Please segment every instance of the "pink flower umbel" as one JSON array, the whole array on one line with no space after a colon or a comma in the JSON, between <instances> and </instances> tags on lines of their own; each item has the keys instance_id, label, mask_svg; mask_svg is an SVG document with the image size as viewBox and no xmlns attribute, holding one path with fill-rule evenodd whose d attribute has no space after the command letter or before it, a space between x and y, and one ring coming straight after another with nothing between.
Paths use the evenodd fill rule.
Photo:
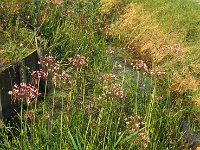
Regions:
<instances>
[{"instance_id":1,"label":"pink flower umbel","mask_svg":"<svg viewBox=\"0 0 200 150\"><path fill-rule=\"evenodd\" d=\"M123 120L125 120L126 127L129 131L129 134L131 134L138 131L139 130L144 127L144 123L142 121L142 117L136 114L134 114L134 115L127 117ZM148 145L149 142L150 144L150 141L149 134L147 130L142 130L138 133L139 137L137 137L141 144L143 144L144 149L146 149ZM138 141L135 138L134 142Z\"/></svg>"},{"instance_id":2,"label":"pink flower umbel","mask_svg":"<svg viewBox=\"0 0 200 150\"><path fill-rule=\"evenodd\" d=\"M118 80L116 75L111 73L109 73L107 74L102 75L101 80L102 78L103 84L103 88L105 92L106 93L110 96L114 98L121 99L124 97L124 90L122 86L120 85L122 84L116 83L117 81Z\"/></svg>"},{"instance_id":3,"label":"pink flower umbel","mask_svg":"<svg viewBox=\"0 0 200 150\"><path fill-rule=\"evenodd\" d=\"M117 78L115 74L109 73L107 74L102 75L102 77L101 77L104 82L113 82L117 80Z\"/></svg>"},{"instance_id":4,"label":"pink flower umbel","mask_svg":"<svg viewBox=\"0 0 200 150\"><path fill-rule=\"evenodd\" d=\"M159 52L165 53L163 52L167 53L165 52L172 53L170 52L178 54L182 52L183 50L180 44L175 44L173 45L164 45L160 46L159 50L161 51Z\"/></svg>"},{"instance_id":5,"label":"pink flower umbel","mask_svg":"<svg viewBox=\"0 0 200 150\"><path fill-rule=\"evenodd\" d=\"M43 63L47 69L49 71L47 72L52 72L53 73L59 70L60 68L60 62L56 61L56 58L52 56L47 56L47 55L40 61L42 62L39 62L39 64Z\"/></svg>"},{"instance_id":6,"label":"pink flower umbel","mask_svg":"<svg viewBox=\"0 0 200 150\"><path fill-rule=\"evenodd\" d=\"M56 84L60 82L62 82L64 84L68 83L66 84L72 84L71 77L69 74L64 71L61 72L63 73L58 74L60 73L54 73L53 76L52 81L55 85Z\"/></svg>"},{"instance_id":7,"label":"pink flower umbel","mask_svg":"<svg viewBox=\"0 0 200 150\"><path fill-rule=\"evenodd\" d=\"M45 79L47 76L47 74L41 69L37 71L33 71L31 75L34 79L34 85L36 85L40 83L38 82L42 79Z\"/></svg>"},{"instance_id":8,"label":"pink flower umbel","mask_svg":"<svg viewBox=\"0 0 200 150\"><path fill-rule=\"evenodd\" d=\"M32 113L26 113L22 116L26 119L28 119L33 120L35 117L36 116Z\"/></svg>"},{"instance_id":9,"label":"pink flower umbel","mask_svg":"<svg viewBox=\"0 0 200 150\"><path fill-rule=\"evenodd\" d=\"M146 64L143 60L137 60L135 64L132 63L131 65L133 65L133 67L137 70L144 70L146 73L148 70L148 68Z\"/></svg>"},{"instance_id":10,"label":"pink flower umbel","mask_svg":"<svg viewBox=\"0 0 200 150\"><path fill-rule=\"evenodd\" d=\"M150 70L149 73L152 77L153 76L158 77L166 74L167 73L163 70L159 69L153 69L155 70Z\"/></svg>"},{"instance_id":11,"label":"pink flower umbel","mask_svg":"<svg viewBox=\"0 0 200 150\"><path fill-rule=\"evenodd\" d=\"M63 2L63 0L51 0L50 2L55 5L61 5Z\"/></svg>"},{"instance_id":12,"label":"pink flower umbel","mask_svg":"<svg viewBox=\"0 0 200 150\"><path fill-rule=\"evenodd\" d=\"M43 79L45 79L47 75L42 69L41 69L37 71L33 71L31 75L32 75L32 77L38 80Z\"/></svg>"},{"instance_id":13,"label":"pink flower umbel","mask_svg":"<svg viewBox=\"0 0 200 150\"><path fill-rule=\"evenodd\" d=\"M111 83L111 95L114 97L122 99L124 96L124 90L121 85L117 83L113 83L112 85Z\"/></svg>"},{"instance_id":14,"label":"pink flower umbel","mask_svg":"<svg viewBox=\"0 0 200 150\"><path fill-rule=\"evenodd\" d=\"M39 95L39 91L35 86L29 85L31 84L27 85L26 83L20 83L20 85L16 85L16 84L13 86L12 91L9 91L8 94L12 96L14 102L18 101L20 103L26 101L24 102L28 105L37 98L40 94Z\"/></svg>"},{"instance_id":15,"label":"pink flower umbel","mask_svg":"<svg viewBox=\"0 0 200 150\"><path fill-rule=\"evenodd\" d=\"M88 62L85 57L78 54L79 55L77 55L73 58L69 58L70 63L74 66L78 68L85 67L83 66L88 66Z\"/></svg>"},{"instance_id":16,"label":"pink flower umbel","mask_svg":"<svg viewBox=\"0 0 200 150\"><path fill-rule=\"evenodd\" d=\"M67 73L64 70L63 72L61 66L62 64L58 61L57 61L55 57L51 56L47 56L47 54L42 60L40 63L43 63L47 69L47 72L51 74L50 76L54 85L59 85L59 86L67 83L68 84L72 84L71 76ZM40 78L44 77L43 78L47 76L47 74L41 70L37 72L32 73L34 74L32 75L36 78ZM80 64L85 64L85 63L81 61Z\"/></svg>"}]
</instances>

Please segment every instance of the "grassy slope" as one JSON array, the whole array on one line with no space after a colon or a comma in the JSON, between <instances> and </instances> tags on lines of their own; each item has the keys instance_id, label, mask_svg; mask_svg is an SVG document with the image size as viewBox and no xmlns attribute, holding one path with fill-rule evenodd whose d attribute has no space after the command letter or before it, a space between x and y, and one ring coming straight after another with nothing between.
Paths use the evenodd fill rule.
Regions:
<instances>
[{"instance_id":1,"label":"grassy slope","mask_svg":"<svg viewBox=\"0 0 200 150\"><path fill-rule=\"evenodd\" d=\"M123 43L130 48L133 53L138 55L138 57L150 62L149 64L153 64L157 67L161 67L166 70L171 70L174 74L174 85L172 86L172 90L177 92L195 91L196 93L195 100L199 101L198 90L199 92L199 79L200 75L199 71L200 67L200 54L199 50L200 46L200 5L190 0L143 0L131 0L127 6L121 9L122 13L117 16L115 21L110 24L110 30L112 30L108 32L108 35L115 39ZM117 6L116 1L112 0L106 0L109 2L109 7L104 3L104 10L108 10L110 7L110 13L115 9L119 9ZM177 54L172 47L176 45L180 45L180 48ZM112 5L110 3L114 3Z\"/></svg>"},{"instance_id":2,"label":"grassy slope","mask_svg":"<svg viewBox=\"0 0 200 150\"><path fill-rule=\"evenodd\" d=\"M101 74L114 72L114 66L110 64L112 57L106 53L107 44L104 37L101 33L101 14L98 9L98 5L95 0L83 3L78 1L73 5L66 4L65 6L54 5L48 2L43 4L41 0L37 3L28 7L37 6L30 15L30 23L37 27L37 35L42 37L41 45L47 53L54 55L63 62L62 69L69 73L74 81L72 85L67 85L55 88L49 97L44 96L44 102L37 108L36 117L36 121L31 128L33 142L26 137L26 123L18 136L9 141L6 134L0 132L4 140L0 142L0 148L2 145L6 149L20 149L23 145L23 149L28 149L34 146L38 149L68 149L143 149L143 140L139 137L133 138L130 132L132 129L125 125L124 119L127 115L138 112L145 119L145 131L151 135L151 141L148 149L178 149L191 146L189 137L183 139L183 133L181 128L183 119L185 119L185 114L189 114L187 121L190 120L191 109L184 106L180 98L173 102L172 107L168 107L169 94L168 89L156 88L150 93L142 92L142 97L139 105L137 90L139 89L139 81L136 85L130 78L126 78L124 73L120 72L119 79L123 81L124 87L127 85L124 101L129 105L127 107L123 100L119 100L111 95L108 87L111 80L107 83L101 80ZM135 34L137 38L132 38L130 32L132 26L128 25L126 37L121 34L121 39L127 39L126 43L130 45L128 38L132 39L133 43L137 42L137 46L142 48L145 41L150 41L149 46L155 41L159 42L161 37L167 32L159 26L156 20L152 21L151 16L143 11L137 12L144 9L144 5L127 5L115 0L117 7L116 15L112 17L113 22L120 14L120 9L126 6L135 9L137 6L137 11L132 12L123 18L136 16L141 19L137 22L141 26L135 27ZM89 66L78 69L73 66L68 64L68 59L76 54L82 54L89 60ZM72 14L66 14L66 9L70 8L76 12ZM149 24L148 30L142 21L144 20ZM55 118L48 113L55 114L56 111L59 116ZM134 21L130 19L124 20L123 23ZM159 100L159 95L168 97ZM29 112L35 111L33 104ZM138 125L137 122L133 121L133 126ZM166 36L165 41L172 40ZM142 13L146 14L142 18ZM142 30L144 34L140 34ZM25 25L21 24L22 28ZM47 103L49 103L49 110Z\"/></svg>"}]
</instances>

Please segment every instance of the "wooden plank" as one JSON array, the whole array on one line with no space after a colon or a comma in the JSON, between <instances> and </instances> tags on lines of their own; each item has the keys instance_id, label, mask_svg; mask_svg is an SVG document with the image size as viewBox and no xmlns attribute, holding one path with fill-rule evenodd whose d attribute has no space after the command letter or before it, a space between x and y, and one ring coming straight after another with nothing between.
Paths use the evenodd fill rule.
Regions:
<instances>
[{"instance_id":1,"label":"wooden plank","mask_svg":"<svg viewBox=\"0 0 200 150\"><path fill-rule=\"evenodd\" d=\"M18 62L19 67L19 71L20 77L20 79L21 77L20 82L27 83L26 67L25 62L26 61L22 60Z\"/></svg>"},{"instance_id":2,"label":"wooden plank","mask_svg":"<svg viewBox=\"0 0 200 150\"><path fill-rule=\"evenodd\" d=\"M11 66L2 72L0 74L0 80L1 98L2 116L3 119L7 119L14 115L18 110L19 112L19 104L15 103L13 103L11 98L9 94L7 93L13 88L11 87L15 84L19 84L20 83L19 70L18 66L16 64L15 66Z\"/></svg>"},{"instance_id":3,"label":"wooden plank","mask_svg":"<svg viewBox=\"0 0 200 150\"><path fill-rule=\"evenodd\" d=\"M37 51L35 51L29 55L25 58L15 64L16 65L11 66L2 72L0 74L0 119L2 119L6 120L16 114L17 111L18 113L20 109L20 105L17 103L13 103L11 97L8 93L11 89L12 91L12 86L15 84L19 85L21 81L22 82L29 83L31 80L31 72L39 69L38 62L39 58L38 57Z\"/></svg>"}]
</instances>

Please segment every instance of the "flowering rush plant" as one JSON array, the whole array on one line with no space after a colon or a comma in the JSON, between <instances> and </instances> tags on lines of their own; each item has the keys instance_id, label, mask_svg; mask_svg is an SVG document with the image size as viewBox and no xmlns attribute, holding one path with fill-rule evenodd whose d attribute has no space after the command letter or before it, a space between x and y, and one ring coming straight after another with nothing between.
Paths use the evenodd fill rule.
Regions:
<instances>
[{"instance_id":1,"label":"flowering rush plant","mask_svg":"<svg viewBox=\"0 0 200 150\"><path fill-rule=\"evenodd\" d=\"M48 72L55 72L59 71L60 67L60 62L55 60L57 59L56 58L52 56L47 56L47 55L39 62L37 63L40 64L44 64Z\"/></svg>"},{"instance_id":2,"label":"flowering rush plant","mask_svg":"<svg viewBox=\"0 0 200 150\"><path fill-rule=\"evenodd\" d=\"M166 74L166 71L159 68L154 69L152 70L153 69L148 69L148 67L146 63L142 60L137 60L135 64L131 63L131 64L133 67L134 68L138 71L139 71L143 70L144 72L149 74L151 76L158 77Z\"/></svg>"},{"instance_id":3,"label":"flowering rush plant","mask_svg":"<svg viewBox=\"0 0 200 150\"><path fill-rule=\"evenodd\" d=\"M45 79L47 76L46 72L44 72L41 68L40 70L34 71L31 73L31 75L33 78L34 79L33 82L34 85L38 85L41 79Z\"/></svg>"},{"instance_id":4,"label":"flowering rush plant","mask_svg":"<svg viewBox=\"0 0 200 150\"><path fill-rule=\"evenodd\" d=\"M82 68L80 67L88 66L88 62L86 58L85 57L78 54L73 58L69 58L69 62L74 66L77 68Z\"/></svg>"},{"instance_id":5,"label":"flowering rush plant","mask_svg":"<svg viewBox=\"0 0 200 150\"><path fill-rule=\"evenodd\" d=\"M49 72L50 73L52 74L52 81L54 84L59 83L65 83L72 84L71 77L69 74L64 71L61 70L60 66L61 66L59 61L57 61L55 57L46 55L38 64L44 64L47 70L47 73L41 69L36 71L33 71L31 74L32 78L33 76L33 80L32 84L22 83L18 84L20 85L15 84L12 89L12 90L8 92L9 96L10 94L14 102L18 102L21 103L25 102L28 106L32 102L40 95L39 90L39 89L34 86L38 86L39 88L39 85L38 85L41 79L43 79L47 78ZM84 57L80 56L76 56L72 61L74 62L72 63L78 67L83 66L87 64L87 62Z\"/></svg>"},{"instance_id":6,"label":"flowering rush plant","mask_svg":"<svg viewBox=\"0 0 200 150\"><path fill-rule=\"evenodd\" d=\"M102 75L101 79L102 79L104 87L105 92L114 98L117 98L122 99L124 96L124 90L121 84L117 83L116 83L118 79L117 78L115 74L107 73L109 74L106 74Z\"/></svg>"},{"instance_id":7,"label":"flowering rush plant","mask_svg":"<svg viewBox=\"0 0 200 150\"><path fill-rule=\"evenodd\" d=\"M71 77L69 74L61 69L61 64L60 62L56 60L56 58L52 56L47 56L47 55L41 60L42 61L38 63L40 64L44 64L46 68L48 73L43 72L45 71L41 70L37 71L36 71L32 73L32 76L37 80L41 78L43 79L47 77L47 74L50 73L51 73L52 77L52 81L54 85L62 83L63 84L65 83L72 84Z\"/></svg>"},{"instance_id":8,"label":"flowering rush plant","mask_svg":"<svg viewBox=\"0 0 200 150\"><path fill-rule=\"evenodd\" d=\"M12 99L13 97L14 102L19 101L17 102L21 103L25 101L26 104L29 105L30 105L31 102L40 95L39 90L34 86L33 86L30 84L27 85L26 83L20 83L20 85L16 85L16 84L13 86L12 91L9 91L8 94L11 95Z\"/></svg>"},{"instance_id":9,"label":"flowering rush plant","mask_svg":"<svg viewBox=\"0 0 200 150\"><path fill-rule=\"evenodd\" d=\"M142 130L140 131L138 130L142 129L145 125L143 121L142 122L142 117L140 116L136 113L134 115L127 117L123 120L125 120L126 127L131 134L137 131L139 131L138 137L138 139L134 139L134 143L140 142L143 146L144 149L147 149L148 145L150 142L149 132L146 130Z\"/></svg>"},{"instance_id":10,"label":"flowering rush plant","mask_svg":"<svg viewBox=\"0 0 200 150\"><path fill-rule=\"evenodd\" d=\"M143 71L148 72L148 66L146 64L143 60L137 60L135 64L131 63L131 64L133 67L134 68L137 70L145 70Z\"/></svg>"}]
</instances>

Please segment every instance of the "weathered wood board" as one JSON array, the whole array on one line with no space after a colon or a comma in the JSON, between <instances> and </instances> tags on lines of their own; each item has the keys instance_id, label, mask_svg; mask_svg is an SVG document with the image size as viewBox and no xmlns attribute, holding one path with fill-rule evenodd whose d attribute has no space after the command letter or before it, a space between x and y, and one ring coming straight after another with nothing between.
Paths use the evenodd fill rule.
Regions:
<instances>
[{"instance_id":1,"label":"weathered wood board","mask_svg":"<svg viewBox=\"0 0 200 150\"><path fill-rule=\"evenodd\" d=\"M0 74L0 109L1 107L0 114L0 119L5 119L6 117L8 118L13 115L14 112L19 110L19 106L16 102L16 104L12 103L12 100L8 92L9 91L11 90L13 85L15 84L19 84L20 82L19 72L19 68L16 64L16 66L11 66L2 72Z\"/></svg>"},{"instance_id":2,"label":"weathered wood board","mask_svg":"<svg viewBox=\"0 0 200 150\"><path fill-rule=\"evenodd\" d=\"M6 120L13 116L17 112L20 110L20 105L16 103L13 103L11 97L8 93L11 89L12 91L12 87L14 84L18 84L21 82L29 83L31 79L31 75L32 71L37 70L39 69L38 62L39 58L38 57L37 51L35 51L29 55L25 58L1 72L0 73L0 119Z\"/></svg>"}]
</instances>

